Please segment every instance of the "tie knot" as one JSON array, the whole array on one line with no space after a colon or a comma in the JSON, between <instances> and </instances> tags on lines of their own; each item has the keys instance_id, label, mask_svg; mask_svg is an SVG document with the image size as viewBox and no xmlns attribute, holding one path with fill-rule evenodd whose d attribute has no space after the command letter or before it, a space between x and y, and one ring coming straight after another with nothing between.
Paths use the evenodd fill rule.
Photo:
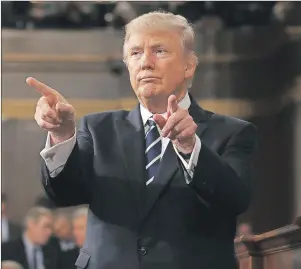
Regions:
<instances>
[{"instance_id":1,"label":"tie knot","mask_svg":"<svg viewBox=\"0 0 301 269\"><path fill-rule=\"evenodd\" d=\"M148 119L148 123L150 127L155 126L156 126L156 122L154 121L152 117Z\"/></svg>"}]
</instances>

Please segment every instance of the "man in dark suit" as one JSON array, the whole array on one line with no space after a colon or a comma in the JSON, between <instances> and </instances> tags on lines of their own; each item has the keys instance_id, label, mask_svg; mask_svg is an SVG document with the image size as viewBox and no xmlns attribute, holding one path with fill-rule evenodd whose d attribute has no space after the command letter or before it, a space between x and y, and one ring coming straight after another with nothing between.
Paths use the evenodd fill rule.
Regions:
<instances>
[{"instance_id":1,"label":"man in dark suit","mask_svg":"<svg viewBox=\"0 0 301 269\"><path fill-rule=\"evenodd\" d=\"M71 223L68 216L64 213L60 213L55 216L54 226L53 224L54 229L54 233L58 239L59 248L60 248L62 252L64 252L73 249L75 246L74 242L72 238L72 234Z\"/></svg>"},{"instance_id":2,"label":"man in dark suit","mask_svg":"<svg viewBox=\"0 0 301 269\"><path fill-rule=\"evenodd\" d=\"M85 243L76 262L77 268L100 269L231 269L236 268L234 245L237 215L245 211L250 203L250 182L252 174L252 160L256 146L256 131L253 125L244 121L203 110L188 92L197 64L197 58L194 52L194 31L185 18L168 13L155 12L142 15L127 25L124 47L124 60L129 71L130 81L139 103L133 111L113 111L85 116L75 134L74 108L55 90L32 78L27 78L27 83L43 95L38 102L35 117L39 126L49 132L45 149L41 152L44 162L42 167L44 187L49 197L59 206L89 205L88 223Z\"/></svg>"},{"instance_id":3,"label":"man in dark suit","mask_svg":"<svg viewBox=\"0 0 301 269\"><path fill-rule=\"evenodd\" d=\"M54 248L49 244L47 244L48 241L52 232L52 212L46 208L36 207L31 209L30 209L25 219L26 227L24 234L16 240L2 244L1 260L5 261L9 260L17 262L22 265L24 269L58 269L58 263L59 253L58 248Z\"/></svg>"},{"instance_id":4,"label":"man in dark suit","mask_svg":"<svg viewBox=\"0 0 301 269\"><path fill-rule=\"evenodd\" d=\"M8 202L7 195L4 193L2 193L1 198L2 209L1 210L1 229L2 227L1 239L2 243L14 240L20 236L22 232L22 230L21 226L15 223L10 220L9 219L7 215L7 200Z\"/></svg>"}]
</instances>

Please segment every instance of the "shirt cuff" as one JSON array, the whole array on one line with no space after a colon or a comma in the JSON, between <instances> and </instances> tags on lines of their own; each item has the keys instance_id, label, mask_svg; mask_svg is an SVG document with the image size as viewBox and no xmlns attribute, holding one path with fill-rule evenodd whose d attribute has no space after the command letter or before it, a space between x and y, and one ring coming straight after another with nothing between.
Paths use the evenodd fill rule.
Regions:
<instances>
[{"instance_id":1,"label":"shirt cuff","mask_svg":"<svg viewBox=\"0 0 301 269\"><path fill-rule=\"evenodd\" d=\"M196 135L196 140L194 148L192 152L189 160L185 160L181 155L179 151L174 144L174 147L175 151L186 169L191 178L192 178L194 173L194 169L198 162L198 159L201 148L201 142L200 138Z\"/></svg>"},{"instance_id":2,"label":"shirt cuff","mask_svg":"<svg viewBox=\"0 0 301 269\"><path fill-rule=\"evenodd\" d=\"M62 170L66 163L75 145L76 141L76 131L75 134L69 139L53 146L51 146L50 139L50 134L48 133L46 141L45 147L40 153L41 157L43 158L51 176L52 177L57 176L53 173L58 170ZM60 172L56 173L57 174Z\"/></svg>"}]
</instances>

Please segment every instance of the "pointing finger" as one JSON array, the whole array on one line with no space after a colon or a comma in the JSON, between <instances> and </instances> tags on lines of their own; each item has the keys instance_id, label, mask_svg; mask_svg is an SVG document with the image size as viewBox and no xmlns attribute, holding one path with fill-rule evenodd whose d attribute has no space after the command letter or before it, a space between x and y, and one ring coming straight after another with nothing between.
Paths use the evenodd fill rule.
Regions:
<instances>
[{"instance_id":1,"label":"pointing finger","mask_svg":"<svg viewBox=\"0 0 301 269\"><path fill-rule=\"evenodd\" d=\"M168 107L167 111L171 114L176 112L178 108L177 100L175 95L171 95L170 97L169 95L168 102Z\"/></svg>"},{"instance_id":2,"label":"pointing finger","mask_svg":"<svg viewBox=\"0 0 301 269\"><path fill-rule=\"evenodd\" d=\"M55 104L58 100L56 99L58 99L62 102L67 103L67 102L63 96L58 92L52 88L43 83L32 77L28 77L26 80L26 83L30 86L34 88L44 96L50 101L53 102L55 98Z\"/></svg>"},{"instance_id":3,"label":"pointing finger","mask_svg":"<svg viewBox=\"0 0 301 269\"><path fill-rule=\"evenodd\" d=\"M27 84L32 87L34 88L44 96L46 97L50 95L56 95L57 93L57 91L56 91L50 87L43 83L35 79L35 78L30 77L26 79Z\"/></svg>"}]
</instances>

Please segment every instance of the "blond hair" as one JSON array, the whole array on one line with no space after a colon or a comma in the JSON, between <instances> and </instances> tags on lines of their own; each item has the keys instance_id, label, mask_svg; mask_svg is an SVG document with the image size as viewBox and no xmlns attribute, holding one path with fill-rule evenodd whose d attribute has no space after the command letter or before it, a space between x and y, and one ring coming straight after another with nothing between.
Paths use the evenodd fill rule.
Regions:
<instances>
[{"instance_id":1,"label":"blond hair","mask_svg":"<svg viewBox=\"0 0 301 269\"><path fill-rule=\"evenodd\" d=\"M176 15L170 12L160 11L154 11L142 15L134 19L125 26L125 35L123 49L124 62L126 63L127 60L126 55L126 46L129 39L132 33L143 28L166 28L170 30L173 29L181 35L183 48L185 52L192 54L195 59L197 65L197 57L195 53L195 35L193 27L187 20L187 19L180 15Z\"/></svg>"},{"instance_id":2,"label":"blond hair","mask_svg":"<svg viewBox=\"0 0 301 269\"><path fill-rule=\"evenodd\" d=\"M26 215L25 220L25 228L29 222L30 221L37 221L43 216L52 216L52 211L47 208L41 207L34 207L30 209Z\"/></svg>"}]
</instances>

